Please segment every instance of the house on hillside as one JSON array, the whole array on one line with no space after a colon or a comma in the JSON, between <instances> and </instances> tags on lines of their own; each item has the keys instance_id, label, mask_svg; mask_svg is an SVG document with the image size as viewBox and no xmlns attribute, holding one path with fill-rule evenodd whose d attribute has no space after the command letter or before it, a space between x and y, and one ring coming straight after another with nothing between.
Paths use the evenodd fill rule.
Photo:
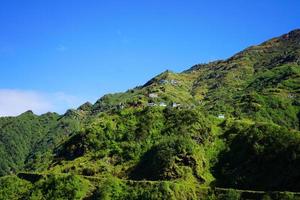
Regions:
<instances>
[{"instance_id":1,"label":"house on hillside","mask_svg":"<svg viewBox=\"0 0 300 200\"><path fill-rule=\"evenodd\" d=\"M219 114L218 117L220 119L225 119L225 115L223 114Z\"/></svg>"},{"instance_id":2,"label":"house on hillside","mask_svg":"<svg viewBox=\"0 0 300 200\"><path fill-rule=\"evenodd\" d=\"M173 85L177 85L178 83L178 81L173 79L169 82Z\"/></svg>"},{"instance_id":3,"label":"house on hillside","mask_svg":"<svg viewBox=\"0 0 300 200\"><path fill-rule=\"evenodd\" d=\"M158 82L161 84L168 84L169 82L169 81L165 79L162 79Z\"/></svg>"},{"instance_id":4,"label":"house on hillside","mask_svg":"<svg viewBox=\"0 0 300 200\"><path fill-rule=\"evenodd\" d=\"M160 81L159 79L159 84L169 84L169 83L173 85L177 85L178 83L178 81L174 79L170 80L165 79L161 79Z\"/></svg>"},{"instance_id":5,"label":"house on hillside","mask_svg":"<svg viewBox=\"0 0 300 200\"><path fill-rule=\"evenodd\" d=\"M288 96L288 98L294 98L294 95L289 93Z\"/></svg>"},{"instance_id":6,"label":"house on hillside","mask_svg":"<svg viewBox=\"0 0 300 200\"><path fill-rule=\"evenodd\" d=\"M180 106L181 105L177 103L173 103L172 106L174 108L176 108Z\"/></svg>"},{"instance_id":7,"label":"house on hillside","mask_svg":"<svg viewBox=\"0 0 300 200\"><path fill-rule=\"evenodd\" d=\"M158 94L154 93L150 93L148 96L151 98L158 98Z\"/></svg>"},{"instance_id":8,"label":"house on hillside","mask_svg":"<svg viewBox=\"0 0 300 200\"><path fill-rule=\"evenodd\" d=\"M118 109L124 109L125 107L123 103L119 103L117 106Z\"/></svg>"},{"instance_id":9,"label":"house on hillside","mask_svg":"<svg viewBox=\"0 0 300 200\"><path fill-rule=\"evenodd\" d=\"M157 104L150 102L152 103L148 103L148 106L151 107L157 106Z\"/></svg>"},{"instance_id":10,"label":"house on hillside","mask_svg":"<svg viewBox=\"0 0 300 200\"><path fill-rule=\"evenodd\" d=\"M166 107L168 105L166 103L162 102L160 102L159 106L162 107Z\"/></svg>"}]
</instances>

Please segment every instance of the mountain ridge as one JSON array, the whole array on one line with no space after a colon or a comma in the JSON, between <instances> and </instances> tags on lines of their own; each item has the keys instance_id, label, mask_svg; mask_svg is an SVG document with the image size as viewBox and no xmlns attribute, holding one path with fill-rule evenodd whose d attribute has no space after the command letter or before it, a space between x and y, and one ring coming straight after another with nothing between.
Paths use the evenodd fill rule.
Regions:
<instances>
[{"instance_id":1,"label":"mountain ridge","mask_svg":"<svg viewBox=\"0 0 300 200\"><path fill-rule=\"evenodd\" d=\"M204 199L222 199L229 195L244 199L241 190L280 191L300 192L299 176L300 148L300 30L296 29L286 34L248 48L227 59L193 66L189 69L179 73L167 70L151 79L143 85L136 87L125 92L105 95L92 104L88 102L83 104L76 109L70 109L62 115L55 113L48 113L38 116L28 111L16 117L0 117L0 176L0 185L6 185L0 192L11 192L16 184L27 185L17 193L21 199L28 195L31 199L40 199L44 196L66 199L77 199L76 194L85 199L101 199L107 197L114 199L196 199L200 197ZM214 191L214 187L234 188L239 190L224 190L225 194ZM266 193L271 199L282 199L281 193L275 195ZM71 193L62 194L61 191L77 191L79 194ZM202 192L201 187L211 188L210 192ZM12 158L11 155L19 155Z\"/></svg>"},{"instance_id":2,"label":"mountain ridge","mask_svg":"<svg viewBox=\"0 0 300 200\"><path fill-rule=\"evenodd\" d=\"M180 74L191 73L196 71L200 68L206 66L210 67L211 66L216 66L221 63L227 62L235 58L239 58L242 55L250 51L256 50L256 48L260 48L262 46L267 45L270 43L276 42L280 40L299 40L299 47L300 43L300 29L295 29L287 33L282 35L268 40L257 45L250 46L228 58L223 60L216 60L208 63L196 64L191 67L188 69L181 72L175 74ZM135 88L143 87L147 86L153 82L156 78L167 73L176 73L171 70L168 69L151 79L141 86L136 86ZM80 109L87 104L93 104L88 101L82 104L83 105L78 106L77 110ZM104 95L103 97L107 95L112 95L121 93L125 93L123 92L119 92L117 93L109 93ZM24 113L28 112L32 112L33 111L29 110L24 112ZM300 62L300 59L295 61ZM101 98L96 101L98 101L102 98L101 96ZM2 116L5 117L10 117L8 116Z\"/></svg>"}]
</instances>

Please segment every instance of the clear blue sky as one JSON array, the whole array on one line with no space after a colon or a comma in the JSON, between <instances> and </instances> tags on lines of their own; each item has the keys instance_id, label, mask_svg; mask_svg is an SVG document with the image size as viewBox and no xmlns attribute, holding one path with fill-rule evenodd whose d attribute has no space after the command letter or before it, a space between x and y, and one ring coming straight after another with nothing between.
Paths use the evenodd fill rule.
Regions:
<instances>
[{"instance_id":1,"label":"clear blue sky","mask_svg":"<svg viewBox=\"0 0 300 200\"><path fill-rule=\"evenodd\" d=\"M167 69L179 72L199 63L226 58L250 45L257 44L265 40L300 27L300 0L294 0L212 0L208 1L192 0L151 0L147 1L135 0L27 0L1 0L0 5L0 116L2 107L12 107L9 102L8 91L18 97L18 92L26 94L23 98L30 92L34 95L43 95L43 100L47 99L54 109L61 112L68 106L74 106L86 100L94 101L105 93L118 92L142 84L155 75ZM49 101L54 95L57 99L55 103ZM9 111L2 111L3 115L10 115ZM58 102L60 98L66 102ZM58 98L59 94L64 97Z\"/></svg>"}]
</instances>

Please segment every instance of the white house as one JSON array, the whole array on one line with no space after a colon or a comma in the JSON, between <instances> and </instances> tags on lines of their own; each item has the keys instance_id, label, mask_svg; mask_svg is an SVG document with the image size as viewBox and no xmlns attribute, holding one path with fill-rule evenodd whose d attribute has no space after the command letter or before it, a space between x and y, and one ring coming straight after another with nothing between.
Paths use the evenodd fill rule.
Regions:
<instances>
[{"instance_id":1,"label":"white house","mask_svg":"<svg viewBox=\"0 0 300 200\"><path fill-rule=\"evenodd\" d=\"M153 106L157 106L157 104L153 103L148 103L148 106L153 107Z\"/></svg>"},{"instance_id":2,"label":"white house","mask_svg":"<svg viewBox=\"0 0 300 200\"><path fill-rule=\"evenodd\" d=\"M157 98L158 96L158 94L154 93L150 93L149 96L151 98Z\"/></svg>"},{"instance_id":3,"label":"white house","mask_svg":"<svg viewBox=\"0 0 300 200\"><path fill-rule=\"evenodd\" d=\"M165 79L162 79L158 82L161 84L168 84L169 82L169 81Z\"/></svg>"},{"instance_id":4,"label":"white house","mask_svg":"<svg viewBox=\"0 0 300 200\"><path fill-rule=\"evenodd\" d=\"M170 81L172 85L177 85L178 84L177 80L172 79L171 81Z\"/></svg>"},{"instance_id":5,"label":"white house","mask_svg":"<svg viewBox=\"0 0 300 200\"><path fill-rule=\"evenodd\" d=\"M224 119L225 117L225 115L223 114L219 114L218 117L220 119Z\"/></svg>"},{"instance_id":6,"label":"white house","mask_svg":"<svg viewBox=\"0 0 300 200\"><path fill-rule=\"evenodd\" d=\"M166 107L168 105L166 103L162 102L158 105L161 107Z\"/></svg>"},{"instance_id":7,"label":"white house","mask_svg":"<svg viewBox=\"0 0 300 200\"><path fill-rule=\"evenodd\" d=\"M179 105L181 104L173 103L172 106L174 108L181 106Z\"/></svg>"}]
</instances>

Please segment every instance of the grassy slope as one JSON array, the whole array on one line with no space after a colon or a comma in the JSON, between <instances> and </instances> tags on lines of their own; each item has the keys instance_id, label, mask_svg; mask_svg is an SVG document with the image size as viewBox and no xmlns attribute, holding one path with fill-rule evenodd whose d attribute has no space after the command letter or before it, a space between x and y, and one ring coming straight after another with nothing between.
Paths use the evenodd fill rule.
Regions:
<instances>
[{"instance_id":1,"label":"grassy slope","mask_svg":"<svg viewBox=\"0 0 300 200\"><path fill-rule=\"evenodd\" d=\"M157 199L161 198L174 199L192 199L202 195L198 187L216 186L258 190L281 190L300 191L299 177L300 149L299 132L300 100L300 31L296 30L280 37L272 39L258 46L251 47L226 60L195 66L183 73L164 72L143 85L122 93L106 95L100 99L93 105L87 103L76 110L70 110L63 116L56 116L51 125L39 126L32 131L26 131L28 141L35 140L25 144L17 161L11 161L3 156L4 160L19 169L57 175L48 181L66 181L58 174L78 174L77 178L67 178L79 192L79 196L93 196L99 198L127 199L131 198ZM225 194L207 190L204 198L237 199L238 192L226 190ZM46 192L48 179L42 179L35 189L28 189L32 195L51 195ZM44 118L35 116L34 120L21 117L9 119L15 123L22 121L29 126ZM80 180L89 177L107 177L91 183ZM168 107L149 107L148 103L160 104L164 102ZM9 142L23 139L18 132ZM285 176L277 176L287 167L290 173ZM2 150L3 155L18 153L14 151ZM181 104L180 109L172 108L173 103ZM281 199L280 194L273 194L272 199ZM220 114L225 114L225 121L216 117ZM8 133L14 132L12 128L5 129L1 126ZM260 181L258 185L254 179L254 175ZM148 94L158 94L154 99ZM270 172L266 178L266 173L257 173L262 171ZM275 184L271 177L278 177ZM3 123L7 118L1 118ZM21 130L28 130L21 126ZM76 194L72 198L77 199Z\"/></svg>"}]
</instances>

